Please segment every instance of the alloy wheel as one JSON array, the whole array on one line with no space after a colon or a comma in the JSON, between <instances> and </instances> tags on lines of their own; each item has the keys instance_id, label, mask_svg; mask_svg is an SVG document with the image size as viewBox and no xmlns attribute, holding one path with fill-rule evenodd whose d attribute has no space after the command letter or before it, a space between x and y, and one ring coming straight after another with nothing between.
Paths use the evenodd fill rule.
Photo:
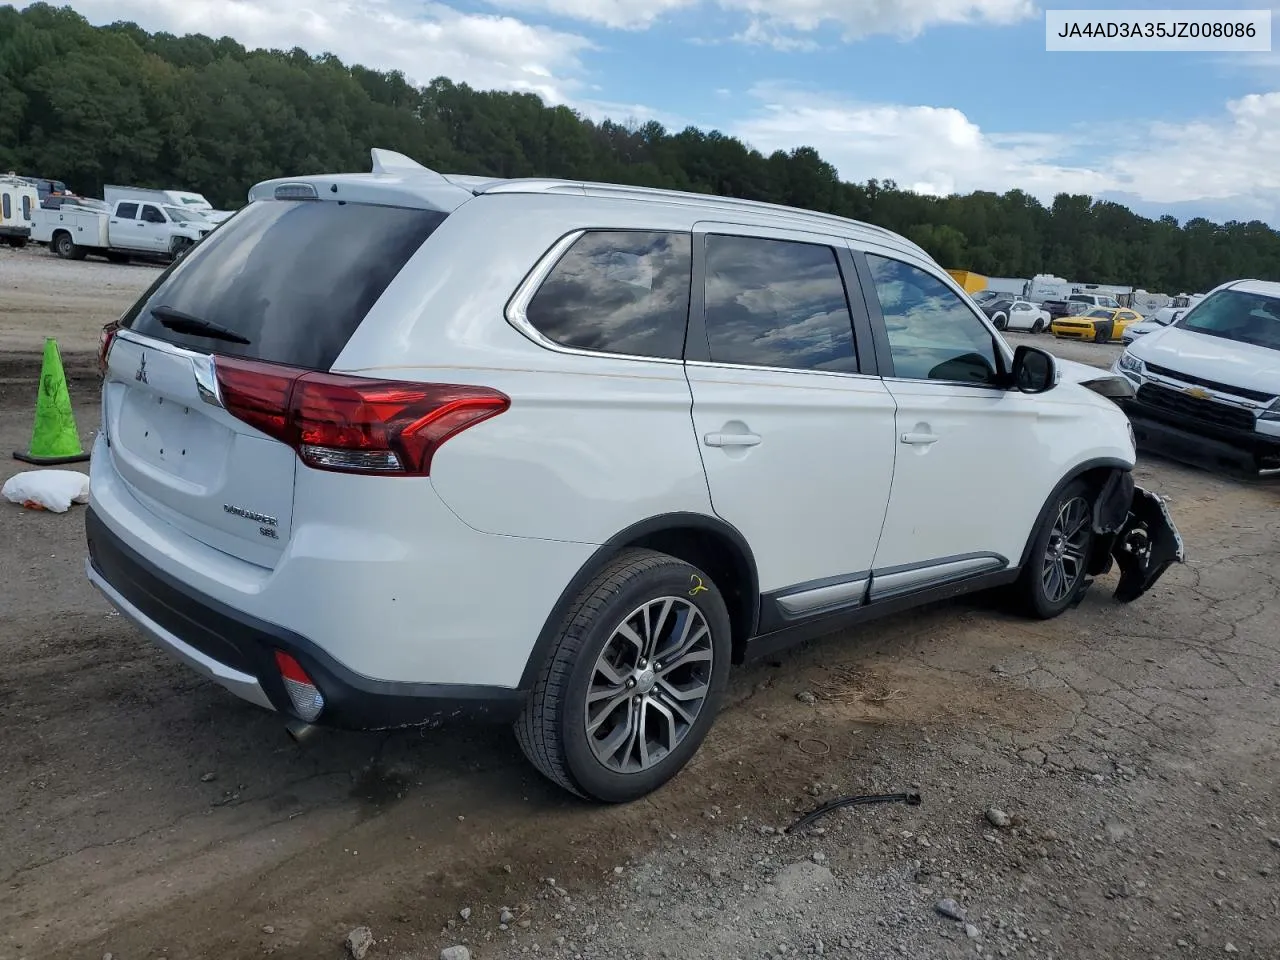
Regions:
<instances>
[{"instance_id":1,"label":"alloy wheel","mask_svg":"<svg viewBox=\"0 0 1280 960\"><path fill-rule=\"evenodd\" d=\"M1083 576L1086 562L1085 552L1090 534L1091 510L1086 498L1077 496L1066 501L1060 507L1049 537L1042 566L1042 583L1046 599L1051 604L1060 603L1074 591Z\"/></svg>"},{"instance_id":2,"label":"alloy wheel","mask_svg":"<svg viewBox=\"0 0 1280 960\"><path fill-rule=\"evenodd\" d=\"M632 774L647 771L671 754L691 731L711 691L714 651L709 624L697 606L680 597L666 596L648 601L633 611L614 630L598 656L589 681L584 718L589 746L598 762L615 773Z\"/></svg>"}]
</instances>

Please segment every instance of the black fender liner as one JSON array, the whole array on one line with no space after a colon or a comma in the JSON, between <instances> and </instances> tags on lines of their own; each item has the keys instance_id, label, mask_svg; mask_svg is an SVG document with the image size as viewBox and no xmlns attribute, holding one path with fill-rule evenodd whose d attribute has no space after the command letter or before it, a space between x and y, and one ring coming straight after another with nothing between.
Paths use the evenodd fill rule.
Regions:
<instances>
[{"instance_id":1,"label":"black fender liner","mask_svg":"<svg viewBox=\"0 0 1280 960\"><path fill-rule=\"evenodd\" d=\"M754 636L758 628L760 612L760 598L758 574L754 556L745 538L735 527L717 517L693 512L673 512L652 517L634 524L620 531L598 547L563 590L538 634L521 676L519 689L526 691L532 689L551 652L552 646L572 604L595 575L625 548L664 533L685 531L702 532L723 538L730 542L739 556L738 574L745 581L739 585L749 606L743 643Z\"/></svg>"}]
</instances>

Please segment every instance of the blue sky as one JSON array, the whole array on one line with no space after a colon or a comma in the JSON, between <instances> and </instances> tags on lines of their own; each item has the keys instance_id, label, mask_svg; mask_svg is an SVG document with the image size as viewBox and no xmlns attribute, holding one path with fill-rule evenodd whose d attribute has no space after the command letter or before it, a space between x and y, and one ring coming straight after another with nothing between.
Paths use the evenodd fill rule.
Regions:
<instances>
[{"instance_id":1,"label":"blue sky","mask_svg":"<svg viewBox=\"0 0 1280 960\"><path fill-rule=\"evenodd\" d=\"M1207 216L1218 220L1259 218L1280 226L1280 54L1115 53L1046 53L1043 6L1029 0L365 0L69 0L94 23L130 18L148 29L230 35L250 46L301 47L381 69L399 69L419 83L441 74L485 88L531 90L597 118L658 120L675 129L688 124L730 132L764 151L811 144L849 180L894 179L902 186L935 193L1019 187L1047 201L1061 190L1119 199L1146 215ZM1050 7L1233 9L1249 3L1129 0L1119 5L1096 0Z\"/></svg>"}]
</instances>

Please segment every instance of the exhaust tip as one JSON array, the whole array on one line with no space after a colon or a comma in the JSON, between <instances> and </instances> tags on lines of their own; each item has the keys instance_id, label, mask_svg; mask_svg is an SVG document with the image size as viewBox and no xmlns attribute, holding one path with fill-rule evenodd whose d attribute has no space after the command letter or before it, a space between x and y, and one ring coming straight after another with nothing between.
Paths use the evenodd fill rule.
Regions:
<instances>
[{"instance_id":1,"label":"exhaust tip","mask_svg":"<svg viewBox=\"0 0 1280 960\"><path fill-rule=\"evenodd\" d=\"M316 726L296 719L289 721L286 725L286 731L294 742L298 744L302 743L312 736L319 728Z\"/></svg>"}]
</instances>

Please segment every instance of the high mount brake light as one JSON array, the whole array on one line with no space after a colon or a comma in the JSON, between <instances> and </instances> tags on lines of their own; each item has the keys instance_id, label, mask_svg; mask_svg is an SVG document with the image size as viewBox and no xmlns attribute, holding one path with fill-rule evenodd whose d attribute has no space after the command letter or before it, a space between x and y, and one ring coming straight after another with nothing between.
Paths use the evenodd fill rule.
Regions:
<instances>
[{"instance_id":1,"label":"high mount brake light","mask_svg":"<svg viewBox=\"0 0 1280 960\"><path fill-rule=\"evenodd\" d=\"M496 390L481 386L390 381L316 372L260 361L215 356L214 363L223 404L232 415L295 449L303 462L315 469L377 475L428 476L434 452L449 438L510 408L510 398Z\"/></svg>"}]
</instances>

